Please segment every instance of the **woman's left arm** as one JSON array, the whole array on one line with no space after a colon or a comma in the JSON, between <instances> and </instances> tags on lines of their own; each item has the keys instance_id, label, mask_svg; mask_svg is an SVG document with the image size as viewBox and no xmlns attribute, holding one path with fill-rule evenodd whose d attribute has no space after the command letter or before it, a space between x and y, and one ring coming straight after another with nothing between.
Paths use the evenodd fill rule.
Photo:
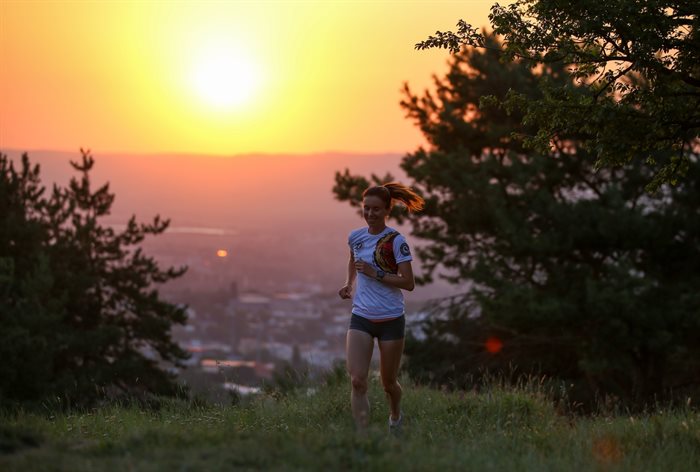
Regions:
<instances>
[{"instance_id":1,"label":"woman's left arm","mask_svg":"<svg viewBox=\"0 0 700 472\"><path fill-rule=\"evenodd\" d=\"M413 290L415 286L415 282L410 260L398 264L397 274L386 273L381 280L381 283L409 291ZM371 265L362 261L356 261L355 264L356 270L361 273L376 280L377 272Z\"/></svg>"}]
</instances>

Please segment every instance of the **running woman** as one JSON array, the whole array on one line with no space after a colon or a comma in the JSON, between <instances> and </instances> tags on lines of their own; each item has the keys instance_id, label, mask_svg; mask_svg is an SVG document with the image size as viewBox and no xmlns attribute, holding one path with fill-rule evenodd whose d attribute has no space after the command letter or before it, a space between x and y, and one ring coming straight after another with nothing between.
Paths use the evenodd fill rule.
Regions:
<instances>
[{"instance_id":1,"label":"running woman","mask_svg":"<svg viewBox=\"0 0 700 472\"><path fill-rule=\"evenodd\" d=\"M346 340L346 362L351 381L351 409L356 426L361 430L367 427L369 421L368 376L374 345L374 338L378 339L381 380L390 405L389 430L399 430L403 417L400 406L402 389L397 379L404 346L405 320L403 290L413 291L415 284L411 263L412 259L410 248L403 235L385 224L395 201L401 202L412 212L422 210L425 201L411 189L400 183L394 182L378 186L370 187L363 193L362 210L367 226L350 232L348 241L350 252L345 285L338 291L342 299L352 298L352 313ZM356 281L357 286L353 297L352 292Z\"/></svg>"}]
</instances>

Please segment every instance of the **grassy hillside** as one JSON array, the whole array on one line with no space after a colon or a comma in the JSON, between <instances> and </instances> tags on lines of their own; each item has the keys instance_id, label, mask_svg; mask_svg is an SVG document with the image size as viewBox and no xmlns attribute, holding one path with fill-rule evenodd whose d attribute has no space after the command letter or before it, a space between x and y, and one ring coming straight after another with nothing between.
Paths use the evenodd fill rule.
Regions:
<instances>
[{"instance_id":1,"label":"grassy hillside","mask_svg":"<svg viewBox=\"0 0 700 472\"><path fill-rule=\"evenodd\" d=\"M604 416L574 419L557 413L552 403L536 389L505 389L494 387L480 393L446 393L423 387L406 387L404 407L407 423L399 438L387 434L386 422L388 414L379 381L374 378L371 386L372 426L365 435L356 434L350 418L348 384L344 379L318 389L284 397L265 396L234 406L205 406L179 401L164 401L159 410L144 410L133 407L107 407L86 413L6 414L0 419L0 471L67 471L258 470L500 470L553 470L700 471L700 413L689 408L669 412L660 410L645 416Z\"/></svg>"}]
</instances>

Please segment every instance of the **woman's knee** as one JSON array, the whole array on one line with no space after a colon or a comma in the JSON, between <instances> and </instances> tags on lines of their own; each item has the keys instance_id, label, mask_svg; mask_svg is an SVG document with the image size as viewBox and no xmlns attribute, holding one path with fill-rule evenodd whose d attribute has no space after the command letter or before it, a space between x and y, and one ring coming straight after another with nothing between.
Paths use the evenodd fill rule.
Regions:
<instances>
[{"instance_id":1,"label":"woman's knee","mask_svg":"<svg viewBox=\"0 0 700 472\"><path fill-rule=\"evenodd\" d=\"M397 380L396 378L392 379L382 379L382 381L383 387L385 392L393 392L401 389L400 385Z\"/></svg>"},{"instance_id":2,"label":"woman's knee","mask_svg":"<svg viewBox=\"0 0 700 472\"><path fill-rule=\"evenodd\" d=\"M362 394L366 392L368 388L368 381L367 377L359 376L355 376L351 375L351 381L352 389L357 392Z\"/></svg>"}]
</instances>

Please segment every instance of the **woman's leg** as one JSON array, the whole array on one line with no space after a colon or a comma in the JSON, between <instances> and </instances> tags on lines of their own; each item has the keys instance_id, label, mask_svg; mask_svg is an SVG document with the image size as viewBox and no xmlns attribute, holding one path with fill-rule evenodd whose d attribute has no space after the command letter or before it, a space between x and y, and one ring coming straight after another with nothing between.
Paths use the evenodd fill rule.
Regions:
<instances>
[{"instance_id":1,"label":"woman's leg","mask_svg":"<svg viewBox=\"0 0 700 472\"><path fill-rule=\"evenodd\" d=\"M384 341L379 341L380 359L380 371L383 386L390 404L391 416L392 420L398 420L400 415L400 405L402 390L398 380L398 373L404 346L404 338L396 340Z\"/></svg>"},{"instance_id":2,"label":"woman's leg","mask_svg":"<svg viewBox=\"0 0 700 472\"><path fill-rule=\"evenodd\" d=\"M369 403L367 395L368 383L368 375L374 344L373 338L366 332L354 329L349 329L347 333L346 344L346 355L347 369L350 376L352 386L351 397L351 406L353 417L358 428L364 428L368 425L369 419Z\"/></svg>"}]
</instances>

